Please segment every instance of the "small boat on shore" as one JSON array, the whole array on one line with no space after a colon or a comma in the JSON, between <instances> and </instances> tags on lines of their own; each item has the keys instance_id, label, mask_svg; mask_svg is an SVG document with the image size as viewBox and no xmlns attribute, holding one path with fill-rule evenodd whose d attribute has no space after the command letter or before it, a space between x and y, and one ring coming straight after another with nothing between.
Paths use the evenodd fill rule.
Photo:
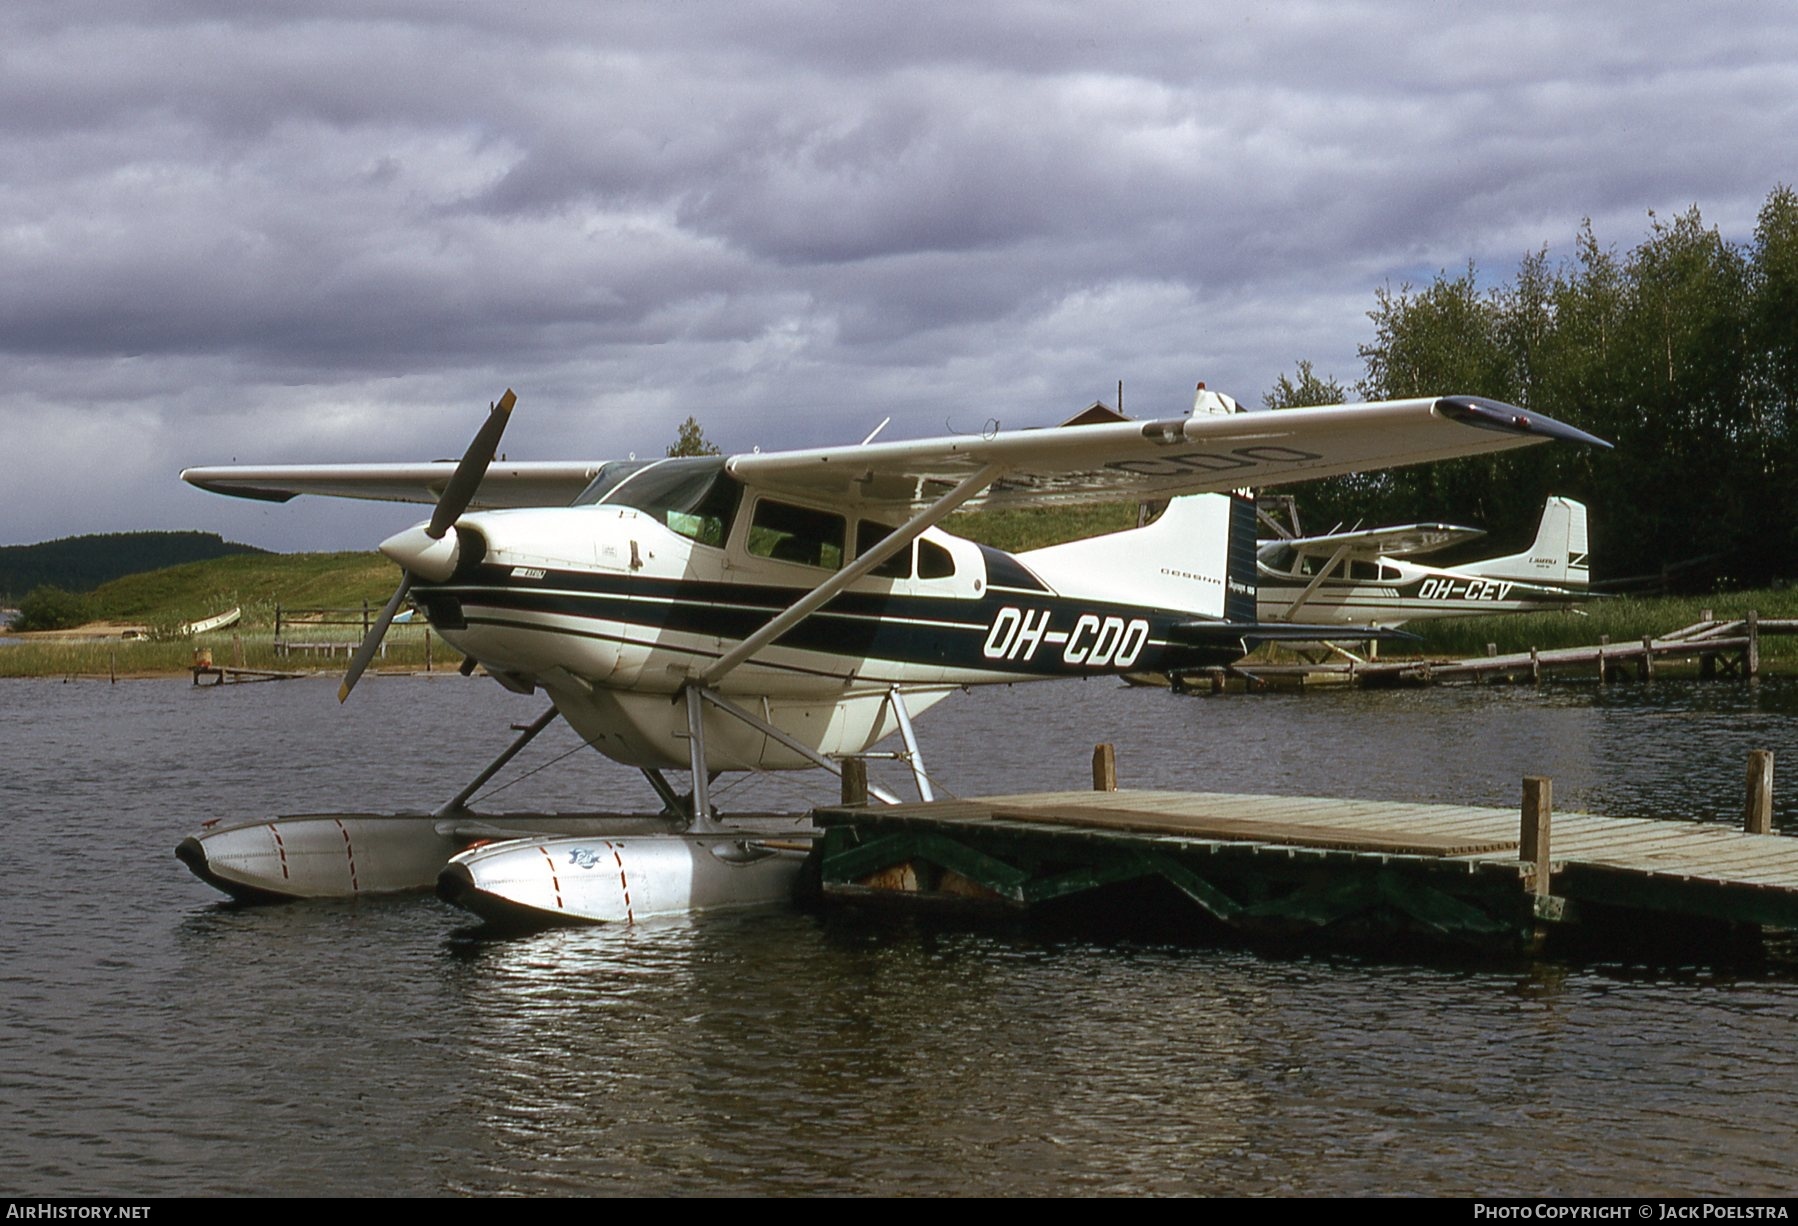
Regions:
<instances>
[{"instance_id":1,"label":"small boat on shore","mask_svg":"<svg viewBox=\"0 0 1798 1226\"><path fill-rule=\"evenodd\" d=\"M234 607L228 611L190 623L184 623L175 627L173 637L191 637L211 631L226 628L235 624L241 619L241 607ZM142 626L131 626L118 633L120 638L129 641L148 640L156 636L147 628Z\"/></svg>"},{"instance_id":2,"label":"small boat on shore","mask_svg":"<svg viewBox=\"0 0 1798 1226\"><path fill-rule=\"evenodd\" d=\"M190 636L229 627L237 623L241 617L241 607L235 607L225 612L182 626L181 633Z\"/></svg>"}]
</instances>

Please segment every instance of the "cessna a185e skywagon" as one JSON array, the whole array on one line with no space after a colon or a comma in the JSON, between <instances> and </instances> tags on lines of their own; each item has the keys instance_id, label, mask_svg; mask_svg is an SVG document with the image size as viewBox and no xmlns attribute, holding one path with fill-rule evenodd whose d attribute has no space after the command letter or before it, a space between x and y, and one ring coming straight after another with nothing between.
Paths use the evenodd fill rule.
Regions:
<instances>
[{"instance_id":1,"label":"cessna a185e skywagon","mask_svg":"<svg viewBox=\"0 0 1798 1226\"><path fill-rule=\"evenodd\" d=\"M303 897L428 887L484 916L615 920L788 898L803 856L717 819L708 790L718 771L820 767L840 772L842 762L897 732L924 798L930 797L910 718L962 686L1227 664L1256 639L1317 637L1319 626L1263 624L1256 619L1254 505L1229 491L1563 440L1608 446L1580 430L1508 405L1466 395L1247 414L1205 391L1191 415L973 435L716 457L602 462L493 462L514 398L508 390L458 463L193 468L184 480L214 492L281 502L303 493L433 504L431 518L380 545L402 569L399 586L350 665L339 694L346 698L408 596L443 638L508 690L544 693L552 706L464 790L429 816L309 815L224 827L183 842L177 854L204 879L242 899ZM467 798L558 714L598 751L642 770L665 806L662 820L497 818L468 811ZM1136 529L1013 555L956 537L936 527L953 510L1172 499L1158 520ZM684 791L663 776L684 771Z\"/></svg>"},{"instance_id":2,"label":"cessna a185e skywagon","mask_svg":"<svg viewBox=\"0 0 1798 1226\"><path fill-rule=\"evenodd\" d=\"M1547 499L1534 543L1525 552L1442 569L1409 560L1482 537L1484 530L1441 524L1422 524L1263 541L1258 548L1258 613L1263 620L1317 622L1389 628L1418 619L1566 609L1588 598L1589 575L1586 507L1575 500L1557 496Z\"/></svg>"}]
</instances>

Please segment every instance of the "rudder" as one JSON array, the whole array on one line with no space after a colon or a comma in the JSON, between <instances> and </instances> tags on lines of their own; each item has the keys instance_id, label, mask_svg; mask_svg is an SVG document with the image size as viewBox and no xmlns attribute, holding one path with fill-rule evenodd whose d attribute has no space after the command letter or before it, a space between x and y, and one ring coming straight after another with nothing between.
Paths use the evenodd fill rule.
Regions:
<instances>
[{"instance_id":1,"label":"rudder","mask_svg":"<svg viewBox=\"0 0 1798 1226\"><path fill-rule=\"evenodd\" d=\"M1551 495L1545 504L1534 543L1526 552L1457 567L1460 571L1485 577L1516 580L1577 589L1587 588L1590 579L1587 534L1587 510L1584 504L1569 498Z\"/></svg>"}]
</instances>

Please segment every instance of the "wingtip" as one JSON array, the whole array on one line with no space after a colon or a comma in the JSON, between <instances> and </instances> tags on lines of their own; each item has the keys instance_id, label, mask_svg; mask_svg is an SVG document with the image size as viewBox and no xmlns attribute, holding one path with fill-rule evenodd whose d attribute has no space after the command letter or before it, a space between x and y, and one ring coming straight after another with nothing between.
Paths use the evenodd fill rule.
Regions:
<instances>
[{"instance_id":1,"label":"wingtip","mask_svg":"<svg viewBox=\"0 0 1798 1226\"><path fill-rule=\"evenodd\" d=\"M1605 449L1614 448L1610 442L1551 417L1499 401L1477 396L1455 395L1437 398L1435 406L1437 412L1453 420L1476 427L1578 443Z\"/></svg>"}]
</instances>

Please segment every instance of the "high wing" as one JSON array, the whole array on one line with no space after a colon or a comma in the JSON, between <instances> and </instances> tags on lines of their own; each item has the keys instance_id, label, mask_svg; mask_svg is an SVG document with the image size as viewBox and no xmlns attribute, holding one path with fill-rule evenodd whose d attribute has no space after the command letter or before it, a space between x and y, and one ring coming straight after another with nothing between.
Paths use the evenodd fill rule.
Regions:
<instances>
[{"instance_id":1,"label":"high wing","mask_svg":"<svg viewBox=\"0 0 1798 1226\"><path fill-rule=\"evenodd\" d=\"M1139 501L1252 486L1267 487L1354 472L1499 451L1558 439L1608 447L1602 440L1552 419L1481 397L1453 396L1322 407L1116 422L732 456L727 471L748 485L805 499L920 512L977 477L958 505L1000 507ZM193 468L182 479L212 492L283 501L300 493L434 504L455 466L445 463ZM494 463L482 481L471 507L566 506L600 469L602 461L561 463Z\"/></svg>"},{"instance_id":2,"label":"high wing","mask_svg":"<svg viewBox=\"0 0 1798 1226\"><path fill-rule=\"evenodd\" d=\"M991 508L1149 500L1253 486L1261 488L1360 471L1499 451L1559 439L1606 447L1610 444L1561 422L1483 398L1460 396L1112 423L731 457L730 473L756 488L830 501L919 509L983 469L997 468L1001 474L965 505Z\"/></svg>"},{"instance_id":3,"label":"high wing","mask_svg":"<svg viewBox=\"0 0 1798 1226\"><path fill-rule=\"evenodd\" d=\"M1411 557L1441 550L1451 545L1464 543L1487 535L1483 529L1436 523L1399 526L1276 540L1264 543L1311 557L1333 557L1346 546L1345 560L1372 560L1382 557Z\"/></svg>"},{"instance_id":4,"label":"high wing","mask_svg":"<svg viewBox=\"0 0 1798 1226\"><path fill-rule=\"evenodd\" d=\"M300 494L436 505L457 466L455 461L430 462L303 465L195 467L182 471L182 480L210 492L267 501L285 502ZM495 462L488 468L469 507L481 509L568 505L589 483L602 466L597 462Z\"/></svg>"}]
</instances>

